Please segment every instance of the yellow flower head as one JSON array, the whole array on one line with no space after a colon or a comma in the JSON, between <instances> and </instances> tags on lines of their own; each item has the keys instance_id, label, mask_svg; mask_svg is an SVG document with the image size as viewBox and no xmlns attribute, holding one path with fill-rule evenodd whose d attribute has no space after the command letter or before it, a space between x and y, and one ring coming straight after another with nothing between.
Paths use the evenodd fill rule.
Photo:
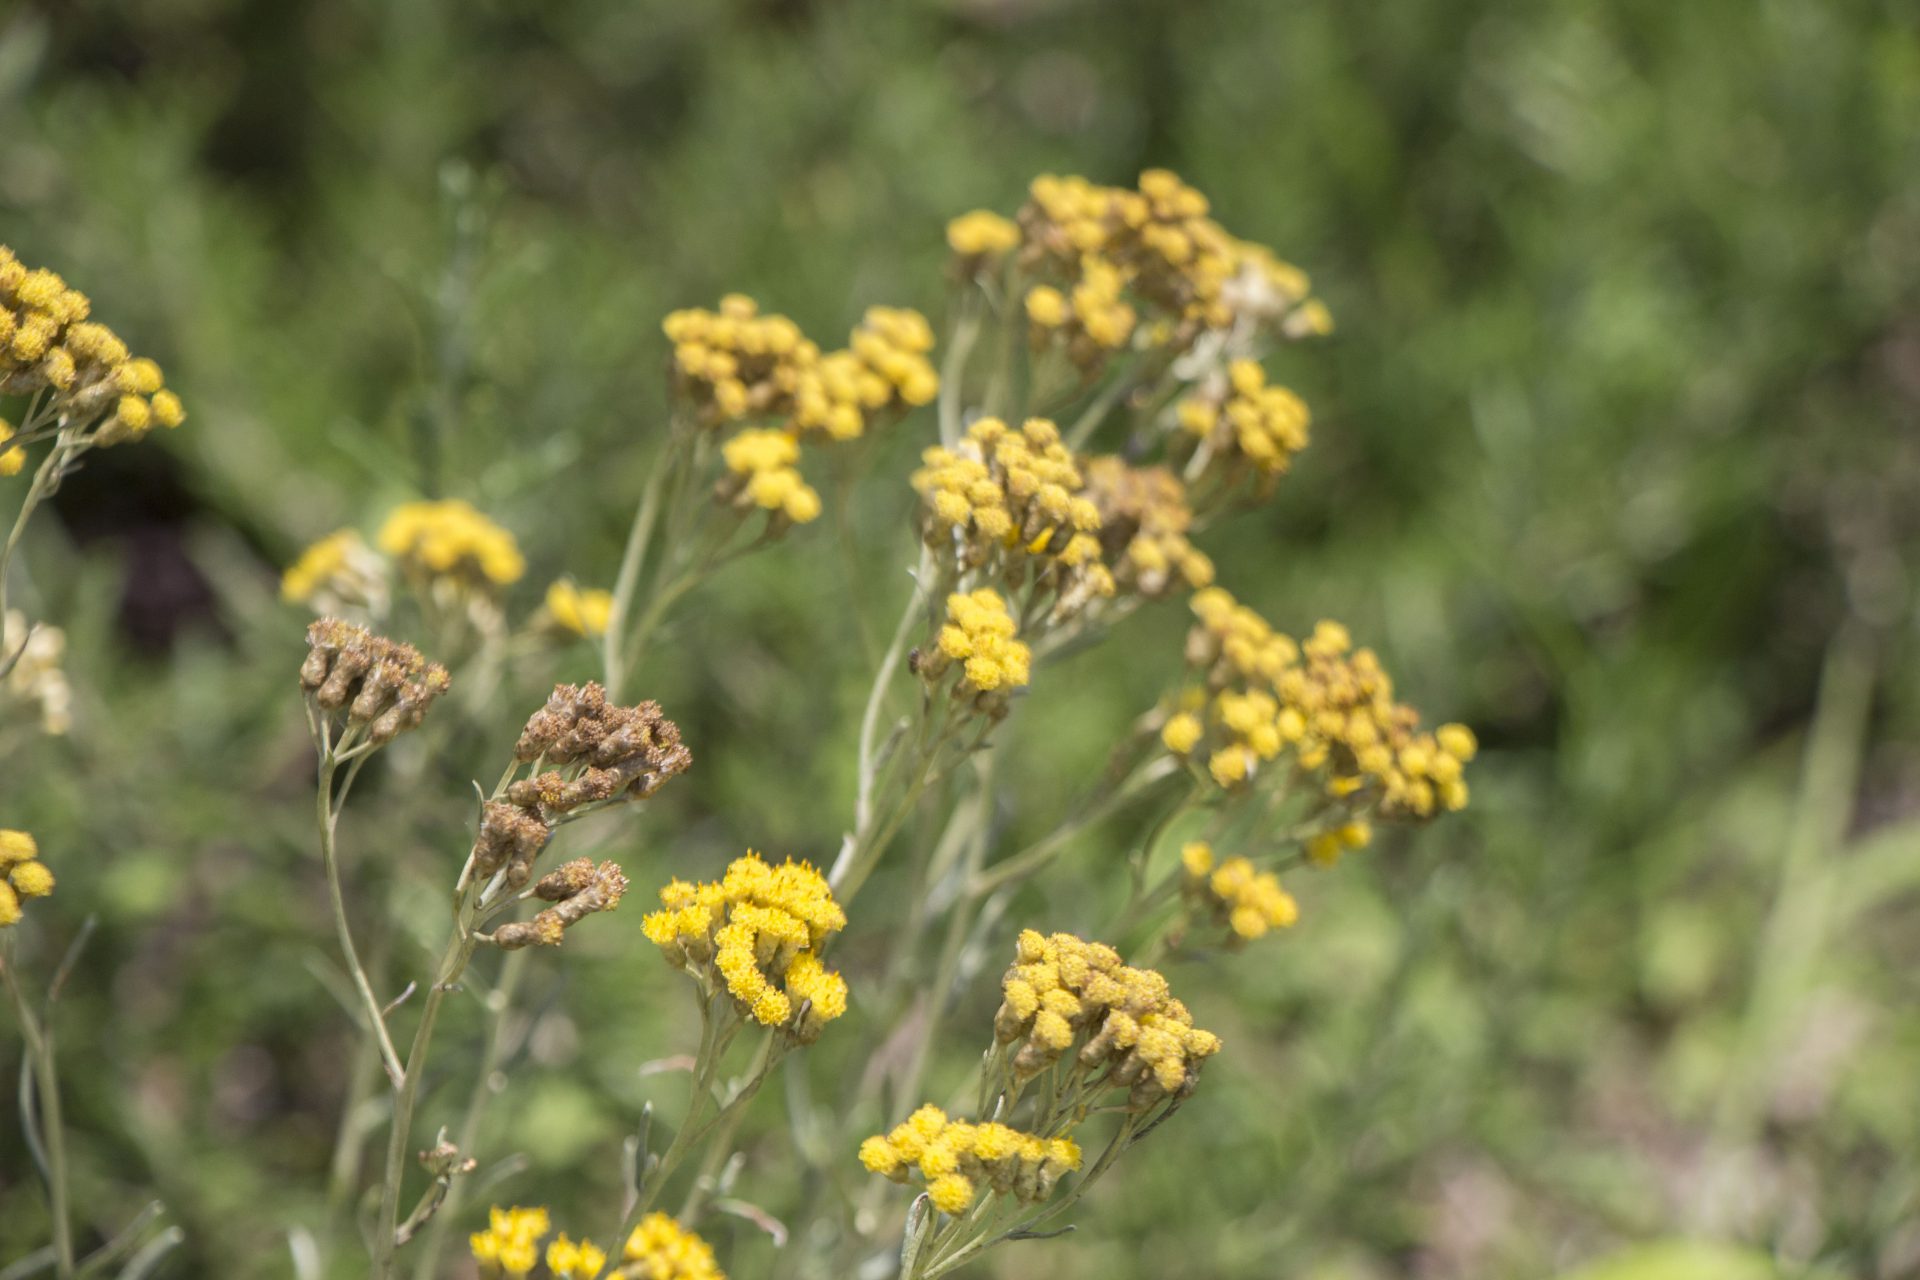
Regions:
<instances>
[{"instance_id":1,"label":"yellow flower head","mask_svg":"<svg viewBox=\"0 0 1920 1280\"><path fill-rule=\"evenodd\" d=\"M1079 177L1043 175L1035 179L1015 231L1023 261L1040 279L1026 290L1024 304L1036 344L1056 344L1075 364L1092 374L1114 353L1137 345L1184 352L1207 332L1264 333L1295 339L1331 330L1331 319L1322 303L1308 298L1307 276L1263 247L1232 237L1211 216L1207 198L1167 170L1147 170L1133 189L1098 185ZM974 230L971 220L963 233L969 237L988 233Z\"/></svg>"},{"instance_id":2,"label":"yellow flower head","mask_svg":"<svg viewBox=\"0 0 1920 1280\"><path fill-rule=\"evenodd\" d=\"M1037 1075L1072 1051L1080 1066L1096 1072L1106 1067L1111 1083L1127 1089L1126 1106L1139 1112L1172 1097L1184 1097L1196 1084L1201 1063L1219 1049L1219 1038L1194 1026L1185 1005L1172 997L1166 979L1156 971L1126 966L1114 948L1061 932L1048 936L1029 929L1020 935L1014 964L1002 975L1003 1002L995 1017L995 1036L1000 1045L1017 1046L1010 1067L1019 1080Z\"/></svg>"},{"instance_id":3,"label":"yellow flower head","mask_svg":"<svg viewBox=\"0 0 1920 1280\"><path fill-rule=\"evenodd\" d=\"M153 360L131 357L126 345L105 326L88 320L91 302L52 271L27 269L7 247L0 245L0 395L27 396L46 393L62 430L91 444L106 446L143 436L156 422L171 429L186 418L178 397L164 389L163 373ZM19 445L0 453L0 475L15 474L25 462ZM44 429L32 432L34 439L53 430L51 418ZM0 431L0 441L11 437L11 429Z\"/></svg>"},{"instance_id":4,"label":"yellow flower head","mask_svg":"<svg viewBox=\"0 0 1920 1280\"><path fill-rule=\"evenodd\" d=\"M354 608L377 608L387 594L387 565L352 529L340 529L308 546L282 576L281 597L291 603L308 604L324 612L338 612Z\"/></svg>"},{"instance_id":5,"label":"yellow flower head","mask_svg":"<svg viewBox=\"0 0 1920 1280\"><path fill-rule=\"evenodd\" d=\"M20 473L24 468L26 460L25 449L17 445L0 450L0 477L12 476ZM4 444L16 434L14 427L4 419L0 419L0 444Z\"/></svg>"},{"instance_id":6,"label":"yellow flower head","mask_svg":"<svg viewBox=\"0 0 1920 1280\"><path fill-rule=\"evenodd\" d=\"M54 878L48 868L38 860L38 846L33 837L25 831L0 828L0 928L10 927L21 918L22 900L47 896L55 886Z\"/></svg>"},{"instance_id":7,"label":"yellow flower head","mask_svg":"<svg viewBox=\"0 0 1920 1280\"><path fill-rule=\"evenodd\" d=\"M663 1213L649 1213L638 1223L625 1243L622 1254L625 1265L620 1268L620 1274L633 1280L726 1280L725 1274L716 1265L711 1247L698 1235L681 1227L674 1219Z\"/></svg>"},{"instance_id":8,"label":"yellow flower head","mask_svg":"<svg viewBox=\"0 0 1920 1280\"><path fill-rule=\"evenodd\" d=\"M1080 1168L1083 1153L1071 1137L1047 1139L997 1123L977 1123L949 1119L941 1109L928 1103L887 1134L868 1137L858 1151L864 1168L904 1185L915 1172L924 1180L929 1198L937 1210L952 1217L967 1212L981 1193L989 1189L1029 1202L1047 1199L1061 1175Z\"/></svg>"},{"instance_id":9,"label":"yellow flower head","mask_svg":"<svg viewBox=\"0 0 1920 1280\"><path fill-rule=\"evenodd\" d=\"M1135 468L1116 456L1102 455L1086 462L1087 496L1100 512L1100 538L1106 560L1112 565L1119 590L1157 599L1178 590L1206 588L1214 579L1214 563L1186 538L1194 518L1188 504L1185 484L1165 467Z\"/></svg>"},{"instance_id":10,"label":"yellow flower head","mask_svg":"<svg viewBox=\"0 0 1920 1280\"><path fill-rule=\"evenodd\" d=\"M569 579L559 579L549 586L545 599L546 617L560 630L579 637L594 638L604 634L609 623L612 605L611 593L602 589L582 589Z\"/></svg>"},{"instance_id":11,"label":"yellow flower head","mask_svg":"<svg viewBox=\"0 0 1920 1280\"><path fill-rule=\"evenodd\" d=\"M547 1246L545 1258L548 1270L556 1280L592 1280L599 1275L607 1260L605 1253L585 1239L576 1244L563 1233Z\"/></svg>"},{"instance_id":12,"label":"yellow flower head","mask_svg":"<svg viewBox=\"0 0 1920 1280\"><path fill-rule=\"evenodd\" d=\"M926 355L933 345L932 327L915 311L883 307L870 308L851 336L848 349L824 353L788 317L761 313L752 298L731 294L714 310L679 310L668 317L663 328L673 345L676 386L704 425L714 426L754 419L773 422L802 435L845 441L863 435L880 416L929 403L937 393L938 379Z\"/></svg>"},{"instance_id":13,"label":"yellow flower head","mask_svg":"<svg viewBox=\"0 0 1920 1280\"><path fill-rule=\"evenodd\" d=\"M963 259L980 260L1002 256L1019 246L1020 240L1019 228L1014 222L990 210L978 209L959 216L949 222L946 229L947 242L954 253Z\"/></svg>"},{"instance_id":14,"label":"yellow flower head","mask_svg":"<svg viewBox=\"0 0 1920 1280\"><path fill-rule=\"evenodd\" d=\"M720 499L741 510L761 509L797 524L809 522L820 514L822 505L818 493L806 484L796 466L800 450L798 440L790 431L778 429L749 429L740 431L723 445L722 457L731 479L719 492Z\"/></svg>"},{"instance_id":15,"label":"yellow flower head","mask_svg":"<svg viewBox=\"0 0 1920 1280\"><path fill-rule=\"evenodd\" d=\"M538 1242L549 1230L549 1218L545 1208L521 1208L502 1209L496 1206L491 1209L488 1230L471 1234L469 1239L472 1256L480 1264L481 1274L488 1277L526 1277L539 1262Z\"/></svg>"},{"instance_id":16,"label":"yellow flower head","mask_svg":"<svg viewBox=\"0 0 1920 1280\"><path fill-rule=\"evenodd\" d=\"M406 502L389 513L378 535L380 549L398 560L409 575L430 580L450 580L465 586L489 589L510 585L523 575L526 564L513 535L463 500Z\"/></svg>"},{"instance_id":17,"label":"yellow flower head","mask_svg":"<svg viewBox=\"0 0 1920 1280\"><path fill-rule=\"evenodd\" d=\"M1163 731L1163 743L1176 754L1199 760L1202 741L1214 744L1202 761L1223 789L1256 786L1267 762L1279 759L1318 778L1326 796L1355 818L1371 809L1384 817L1422 819L1464 807L1469 798L1463 770L1478 748L1466 726L1448 724L1433 732L1421 731L1418 711L1394 700L1392 682L1371 649L1355 648L1347 627L1324 619L1298 644L1221 588L1198 591L1191 602L1197 621L1186 641L1186 660L1204 688L1204 722L1196 709L1174 715ZM1336 860L1341 850L1366 844L1366 824L1357 820L1309 845L1309 855L1322 864Z\"/></svg>"},{"instance_id":18,"label":"yellow flower head","mask_svg":"<svg viewBox=\"0 0 1920 1280\"><path fill-rule=\"evenodd\" d=\"M1214 867L1210 849L1204 858L1190 855L1207 846L1189 846L1183 852L1183 861L1188 874L1187 891L1207 911L1228 927L1230 940L1237 943L1258 939L1272 929L1290 927L1298 918L1298 906L1272 873L1257 872L1247 857L1233 857Z\"/></svg>"},{"instance_id":19,"label":"yellow flower head","mask_svg":"<svg viewBox=\"0 0 1920 1280\"><path fill-rule=\"evenodd\" d=\"M848 1006L845 979L822 965L818 953L828 938L845 927L846 918L825 879L810 864L787 861L775 867L751 852L731 863L720 881L696 884L673 880L659 892L662 909L643 918L643 931L675 967L692 969L724 985L742 1016L782 1029L799 1043L812 1043L827 1023L841 1016Z\"/></svg>"},{"instance_id":20,"label":"yellow flower head","mask_svg":"<svg viewBox=\"0 0 1920 1280\"><path fill-rule=\"evenodd\" d=\"M1006 694L1030 682L1031 654L1027 645L1016 639L1016 624L999 594L988 587L969 593L955 593L947 599L947 623L939 630L935 645L917 655L917 672L930 683L940 682L950 669L958 668L959 678L953 693L959 698L988 698L976 704L993 715L1004 712Z\"/></svg>"},{"instance_id":21,"label":"yellow flower head","mask_svg":"<svg viewBox=\"0 0 1920 1280\"><path fill-rule=\"evenodd\" d=\"M1304 402L1290 389L1267 384L1263 368L1255 361L1243 359L1231 363L1224 385L1196 391L1177 405L1174 411L1179 428L1197 444L1208 448L1212 466L1231 478L1238 470L1251 474L1259 484L1269 484L1287 471L1293 456L1308 445L1311 414Z\"/></svg>"}]
</instances>

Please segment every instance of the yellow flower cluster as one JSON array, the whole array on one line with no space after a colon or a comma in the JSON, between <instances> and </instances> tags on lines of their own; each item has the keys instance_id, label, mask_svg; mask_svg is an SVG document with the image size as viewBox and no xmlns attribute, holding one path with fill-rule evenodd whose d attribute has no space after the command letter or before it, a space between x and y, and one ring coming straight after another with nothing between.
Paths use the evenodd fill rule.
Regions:
<instances>
[{"instance_id":1,"label":"yellow flower cluster","mask_svg":"<svg viewBox=\"0 0 1920 1280\"><path fill-rule=\"evenodd\" d=\"M984 569L1016 589L1026 584L1056 594L1055 614L1069 614L1096 597L1111 597L1116 591L1113 575L1101 559L1100 510L1084 495L1082 474L1053 421L1034 417L1013 431L1001 419L988 417L975 421L955 447L930 446L910 481L926 507L925 536L930 547L953 556L961 571Z\"/></svg>"},{"instance_id":2,"label":"yellow flower cluster","mask_svg":"<svg viewBox=\"0 0 1920 1280\"><path fill-rule=\"evenodd\" d=\"M644 1217L629 1235L623 1250L624 1264L618 1274L628 1280L727 1280L716 1264L711 1246L696 1234L683 1228L667 1214L655 1211Z\"/></svg>"},{"instance_id":3,"label":"yellow flower cluster","mask_svg":"<svg viewBox=\"0 0 1920 1280\"><path fill-rule=\"evenodd\" d=\"M525 571L525 561L512 534L463 500L405 502L388 515L377 537L380 549L397 560L411 574L483 588L502 587L517 581Z\"/></svg>"},{"instance_id":4,"label":"yellow flower cluster","mask_svg":"<svg viewBox=\"0 0 1920 1280\"><path fill-rule=\"evenodd\" d=\"M482 1275L489 1277L525 1277L538 1263L538 1242L549 1230L549 1217L545 1208L521 1208L502 1209L496 1206L491 1209L489 1227L486 1231L474 1233L469 1237L471 1253L480 1266Z\"/></svg>"},{"instance_id":5,"label":"yellow flower cluster","mask_svg":"<svg viewBox=\"0 0 1920 1280\"><path fill-rule=\"evenodd\" d=\"M845 1013L848 989L839 973L824 968L818 953L826 940L845 926L846 918L824 878L810 864L788 861L775 868L751 852L731 863L721 881L697 884L674 880L659 891L663 908L643 920L643 931L675 967L692 970L705 982L721 981L741 1013L768 1027L781 1027L800 1043L812 1043L826 1024Z\"/></svg>"},{"instance_id":6,"label":"yellow flower cluster","mask_svg":"<svg viewBox=\"0 0 1920 1280\"><path fill-rule=\"evenodd\" d=\"M281 597L291 603L309 604L328 613L358 606L372 606L386 597L386 564L353 529L342 529L326 536L307 547L282 576Z\"/></svg>"},{"instance_id":7,"label":"yellow flower cluster","mask_svg":"<svg viewBox=\"0 0 1920 1280\"><path fill-rule=\"evenodd\" d=\"M939 390L938 376L927 357L934 347L935 335L926 318L912 309L871 306L850 338L850 350L868 372L883 379L888 390L888 398L877 405L867 403L868 409L918 407L932 402Z\"/></svg>"},{"instance_id":8,"label":"yellow flower cluster","mask_svg":"<svg viewBox=\"0 0 1920 1280\"><path fill-rule=\"evenodd\" d=\"M1117 456L1101 455L1086 462L1087 494L1100 513L1101 542L1120 590L1156 599L1182 586L1197 589L1210 585L1215 572L1211 559L1192 545L1187 536L1194 522L1183 483L1165 467L1134 468Z\"/></svg>"},{"instance_id":9,"label":"yellow flower cluster","mask_svg":"<svg viewBox=\"0 0 1920 1280\"><path fill-rule=\"evenodd\" d=\"M1423 818L1464 807L1469 796L1462 769L1477 747L1467 727L1449 724L1432 733L1420 731L1417 711L1394 701L1391 681L1370 649L1354 650L1346 627L1323 619L1306 641L1297 645L1219 587L1196 593L1192 607L1200 622L1188 635L1186 659L1206 685L1191 705L1170 717L1162 731L1162 742L1175 754L1197 759L1204 750L1209 771L1221 787L1236 788L1254 779L1260 764L1289 752L1300 769L1321 775L1326 795L1356 811L1372 803L1383 816ZM1350 847L1366 842L1363 829L1339 836Z\"/></svg>"},{"instance_id":10,"label":"yellow flower cluster","mask_svg":"<svg viewBox=\"0 0 1920 1280\"><path fill-rule=\"evenodd\" d=\"M946 238L950 248L960 258L975 264L990 258L997 258L1017 248L1020 242L1020 229L1014 222L990 210L977 209L951 219L946 228Z\"/></svg>"},{"instance_id":11,"label":"yellow flower cluster","mask_svg":"<svg viewBox=\"0 0 1920 1280\"><path fill-rule=\"evenodd\" d=\"M753 299L735 293L723 298L717 310L687 309L670 314L662 326L673 346L676 383L708 426L757 417L778 420L798 433L818 433L837 441L864 435L875 414L927 404L937 395L938 377L925 355L933 347L932 327L915 311L882 307L870 308L850 339L849 349L822 354L791 319L777 314L761 314Z\"/></svg>"},{"instance_id":12,"label":"yellow flower cluster","mask_svg":"<svg viewBox=\"0 0 1920 1280\"><path fill-rule=\"evenodd\" d=\"M545 596L545 614L555 627L576 636L591 638L603 635L608 627L613 603L611 593L605 590L580 588L571 579L560 579L551 584Z\"/></svg>"},{"instance_id":13,"label":"yellow flower cluster","mask_svg":"<svg viewBox=\"0 0 1920 1280\"><path fill-rule=\"evenodd\" d=\"M178 396L165 389L161 368L151 359L132 357L124 342L105 326L88 320L91 303L51 270L28 270L8 248L0 244L0 394L21 395L49 390L65 426L71 430L102 422L91 442L107 446L144 435L155 424L176 428L186 417ZM0 455L0 475L18 472L21 460L6 462L12 451Z\"/></svg>"},{"instance_id":14,"label":"yellow flower cluster","mask_svg":"<svg viewBox=\"0 0 1920 1280\"><path fill-rule=\"evenodd\" d=\"M916 1168L925 1181L930 1200L938 1211L955 1217L967 1211L984 1187L1027 1203L1047 1198L1060 1177L1081 1167L1082 1151L1070 1136L1046 1138L998 1124L950 1120L940 1108L930 1104L917 1109L910 1118L886 1135L866 1138L858 1152L865 1169L904 1184Z\"/></svg>"},{"instance_id":15,"label":"yellow flower cluster","mask_svg":"<svg viewBox=\"0 0 1920 1280\"><path fill-rule=\"evenodd\" d=\"M556 1280L592 1280L599 1275L607 1260L605 1252L586 1240L575 1243L563 1233L549 1244L546 1253L547 1269Z\"/></svg>"},{"instance_id":16,"label":"yellow flower cluster","mask_svg":"<svg viewBox=\"0 0 1920 1280\"><path fill-rule=\"evenodd\" d=\"M55 886L54 878L46 866L38 860L38 846L32 835L21 830L0 829L0 928L11 927L21 918L21 903L23 899L48 896Z\"/></svg>"},{"instance_id":17,"label":"yellow flower cluster","mask_svg":"<svg viewBox=\"0 0 1920 1280\"><path fill-rule=\"evenodd\" d=\"M64 735L72 726L72 691L61 665L66 639L63 629L49 625L31 626L23 612L9 609L0 621L0 659L14 657L14 668L0 679L0 714L6 711L9 704L37 706L41 730L50 735Z\"/></svg>"},{"instance_id":18,"label":"yellow flower cluster","mask_svg":"<svg viewBox=\"0 0 1920 1280\"><path fill-rule=\"evenodd\" d=\"M1140 325L1134 298L1156 319L1147 340L1184 350L1204 330L1277 323L1290 336L1323 331L1331 325L1323 305L1306 300L1309 286L1305 275L1264 248L1235 239L1210 217L1208 199L1167 170L1143 172L1136 190L1096 185L1082 178L1044 175L1034 180L1020 220L1024 238L1044 272L1059 282L1036 284L1026 295L1027 316L1040 336L1061 335L1071 358L1084 368L1098 364L1106 352L1131 344Z\"/></svg>"},{"instance_id":19,"label":"yellow flower cluster","mask_svg":"<svg viewBox=\"0 0 1920 1280\"><path fill-rule=\"evenodd\" d=\"M1128 1108L1141 1111L1168 1097L1185 1097L1194 1087L1202 1063L1221 1048L1214 1034L1195 1027L1184 1004L1172 996L1166 979L1157 971L1126 966L1112 947L1062 932L1047 936L1028 929L1019 936L1015 962L1002 977L1003 1000L995 1017L996 1042L1004 1046L1024 1041L1011 1062L1015 1078L1028 1079L1064 1057L1079 1042L1075 1066L1089 1074L1105 1070L1107 1082L1129 1089Z\"/></svg>"},{"instance_id":20,"label":"yellow flower cluster","mask_svg":"<svg viewBox=\"0 0 1920 1280\"><path fill-rule=\"evenodd\" d=\"M1043 338L1058 334L1065 341L1070 356L1083 367L1097 366L1106 353L1129 345L1137 323L1137 312L1123 297L1124 279L1117 265L1089 254L1078 265L1078 281L1065 293L1052 285L1042 284L1029 288L1024 301L1027 316L1037 335Z\"/></svg>"},{"instance_id":21,"label":"yellow flower cluster","mask_svg":"<svg viewBox=\"0 0 1920 1280\"><path fill-rule=\"evenodd\" d=\"M16 475L25 468L26 457L25 448L15 445L0 450L0 477ZM12 424L0 418L0 446L15 437L16 431Z\"/></svg>"},{"instance_id":22,"label":"yellow flower cluster","mask_svg":"<svg viewBox=\"0 0 1920 1280\"><path fill-rule=\"evenodd\" d=\"M1272 873L1258 872L1246 857L1232 857L1216 865L1213 850L1207 842L1190 842L1182 847L1182 862L1187 875L1186 891L1214 915L1222 917L1236 940L1247 941L1257 939L1272 929L1289 927L1298 920L1298 904Z\"/></svg>"},{"instance_id":23,"label":"yellow flower cluster","mask_svg":"<svg viewBox=\"0 0 1920 1280\"><path fill-rule=\"evenodd\" d=\"M514 1207L504 1210L496 1206L491 1209L489 1230L470 1235L470 1249L484 1277L526 1277L539 1260L538 1243L551 1227L546 1209ZM606 1266L606 1253L588 1241L575 1242L563 1233L550 1242L544 1254L548 1273L557 1280L594 1280Z\"/></svg>"},{"instance_id":24,"label":"yellow flower cluster","mask_svg":"<svg viewBox=\"0 0 1920 1280\"><path fill-rule=\"evenodd\" d=\"M730 477L722 484L721 499L742 510L758 507L797 523L807 523L819 516L822 506L818 493L805 482L797 468L800 449L798 440L789 431L769 428L741 430L725 443L721 452Z\"/></svg>"},{"instance_id":25,"label":"yellow flower cluster","mask_svg":"<svg viewBox=\"0 0 1920 1280\"><path fill-rule=\"evenodd\" d=\"M961 674L953 689L956 699L974 699L976 709L994 715L1004 714L1011 690L1027 685L1031 672L1030 647L1016 638L1017 626L1002 597L989 587L950 595L947 602L947 619L930 650L915 651L914 671L931 684L940 682L957 663Z\"/></svg>"},{"instance_id":26,"label":"yellow flower cluster","mask_svg":"<svg viewBox=\"0 0 1920 1280\"><path fill-rule=\"evenodd\" d=\"M1244 459L1261 479L1269 480L1285 473L1293 456L1308 445L1311 414L1304 402L1288 388L1267 383L1264 369L1255 360L1241 359L1230 363L1226 387L1218 395L1198 392L1182 400L1176 411L1179 425L1197 444L1225 466Z\"/></svg>"}]
</instances>

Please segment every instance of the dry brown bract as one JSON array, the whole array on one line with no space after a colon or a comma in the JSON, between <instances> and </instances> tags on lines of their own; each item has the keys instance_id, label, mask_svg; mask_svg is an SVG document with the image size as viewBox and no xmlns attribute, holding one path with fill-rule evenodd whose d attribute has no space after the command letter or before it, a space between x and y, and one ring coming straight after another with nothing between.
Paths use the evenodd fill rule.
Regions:
<instances>
[{"instance_id":1,"label":"dry brown bract","mask_svg":"<svg viewBox=\"0 0 1920 1280\"><path fill-rule=\"evenodd\" d=\"M549 812L569 810L588 803L616 798L645 799L691 764L691 753L681 742L678 728L652 700L629 707L611 705L599 683L557 686L544 707L529 719L516 747L516 758L524 762L543 760L549 764L587 766L570 778L556 769L513 784L508 797L516 806L539 806Z\"/></svg>"},{"instance_id":2,"label":"dry brown bract","mask_svg":"<svg viewBox=\"0 0 1920 1280\"><path fill-rule=\"evenodd\" d=\"M617 864L607 860L596 867L590 859L582 858L571 861L542 878L534 887L534 896L557 904L540 911L532 920L504 925L494 932L493 940L501 949L512 950L531 945L558 946L566 929L590 914L616 909L629 883Z\"/></svg>"},{"instance_id":3,"label":"dry brown bract","mask_svg":"<svg viewBox=\"0 0 1920 1280\"><path fill-rule=\"evenodd\" d=\"M368 740L382 744L421 722L431 702L450 688L450 677L444 666L427 661L417 649L372 633L364 627L335 618L321 618L307 628L309 653L300 670L301 686L319 707L330 712L345 710L350 723L365 726Z\"/></svg>"}]
</instances>

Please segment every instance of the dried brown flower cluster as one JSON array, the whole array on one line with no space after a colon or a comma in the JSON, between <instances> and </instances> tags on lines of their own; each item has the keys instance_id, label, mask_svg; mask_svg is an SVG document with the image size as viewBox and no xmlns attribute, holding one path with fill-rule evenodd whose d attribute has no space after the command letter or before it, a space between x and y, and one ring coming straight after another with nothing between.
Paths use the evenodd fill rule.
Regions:
<instances>
[{"instance_id":1,"label":"dried brown flower cluster","mask_svg":"<svg viewBox=\"0 0 1920 1280\"><path fill-rule=\"evenodd\" d=\"M606 860L596 867L591 859L581 858L569 862L542 878L534 887L534 897L556 904L541 911L530 921L505 924L493 933L493 942L503 949L512 950L531 945L552 946L560 944L565 930L590 914L616 909L629 883L616 863Z\"/></svg>"},{"instance_id":2,"label":"dried brown flower cluster","mask_svg":"<svg viewBox=\"0 0 1920 1280\"><path fill-rule=\"evenodd\" d=\"M336 618L321 618L308 627L309 653L300 670L300 683L315 705L328 712L345 711L350 725L364 726L369 741L379 745L420 724L430 704L450 688L450 677L444 666L427 661L416 648L375 634L364 627Z\"/></svg>"},{"instance_id":3,"label":"dried brown flower cluster","mask_svg":"<svg viewBox=\"0 0 1920 1280\"><path fill-rule=\"evenodd\" d=\"M514 751L520 762L583 767L552 770L512 784L507 797L516 805L558 812L617 797L643 800L691 765L691 753L681 742L679 730L654 701L623 707L610 704L600 683L558 685L544 707L529 719Z\"/></svg>"},{"instance_id":4,"label":"dried brown flower cluster","mask_svg":"<svg viewBox=\"0 0 1920 1280\"><path fill-rule=\"evenodd\" d=\"M482 878L491 877L505 867L507 888L518 890L530 880L533 863L551 838L552 828L535 809L501 801L491 801L484 806L481 824L472 852L474 871Z\"/></svg>"}]
</instances>

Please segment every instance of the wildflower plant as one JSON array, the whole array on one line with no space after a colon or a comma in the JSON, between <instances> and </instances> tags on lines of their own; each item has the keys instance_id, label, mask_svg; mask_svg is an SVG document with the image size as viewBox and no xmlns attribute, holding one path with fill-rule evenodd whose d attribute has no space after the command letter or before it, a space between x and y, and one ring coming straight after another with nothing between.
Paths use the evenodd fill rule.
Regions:
<instances>
[{"instance_id":1,"label":"wildflower plant","mask_svg":"<svg viewBox=\"0 0 1920 1280\"><path fill-rule=\"evenodd\" d=\"M1174 993L1179 966L1239 950L1302 919L1280 870L1328 868L1388 825L1419 825L1466 805L1474 736L1462 725L1424 729L1374 654L1329 620L1296 640L1218 584L1236 570L1202 549L1215 520L1271 497L1309 437L1309 409L1259 363L1271 349L1331 330L1303 272L1222 228L1199 191L1158 169L1126 187L1042 176L1013 216L979 209L949 224L950 321L940 333L917 311L873 305L833 350L739 293L664 320L667 404L617 565L548 565L528 596L529 557L510 528L467 500L413 500L314 542L285 569L282 596L315 612L298 676L316 771L315 820L345 1004L369 1067L363 1092L386 1136L358 1223L375 1277L434 1276L457 1229L481 1275L703 1280L723 1275L702 1227L718 1211L757 1223L786 1248L794 1276L946 1276L998 1245L1055 1234L1130 1151L1204 1093L1201 1074L1224 1045ZM749 851L706 880L665 851L609 848L629 812L692 767L693 754L659 703L623 701L674 607L730 562L777 546L878 482L913 500L910 526L896 531L914 577L859 714L853 792L839 846L777 861ZM482 1226L468 1218L468 1183L499 1178L483 1121L505 1080L504 1033L521 981L581 935L636 928L619 912L636 879L658 887L636 927L694 997L686 1108L640 1111L593 1231L553 1233L596 1209L493 1207ZM1167 689L1115 746L1112 761L1036 841L1004 849L995 813L997 754L1068 653L1106 640L1146 607L1188 610L1195 621L1178 651L1159 655ZM4 258L0 277L13 335L1 373L40 396L11 448L56 440L49 485L84 452L179 417L157 374L84 326L85 304ZM408 794L447 783L434 766L467 740L499 742L463 830L433 833L446 914L425 929L439 956L402 984L385 954L390 921L355 914L378 865L342 840L341 815L370 762L383 757ZM1129 834L1107 857L1127 891L1096 940L1007 918L1014 894L1121 813ZM751 1200L739 1140L747 1113L777 1071L804 1109L795 1156L815 1186L791 1231ZM433 1050L449 999L474 985L485 1029L465 1111L427 1145L414 1128L448 1061ZM542 669L567 647L598 662L597 680L556 684L510 742L489 716L518 667ZM53 884L24 834L1 831L0 933ZM948 1034L974 971L1011 950L991 1020ZM915 433L920 463L907 477L867 478L881 432ZM894 928L860 896L883 864L914 888ZM942 1089L935 1067L950 1042L979 1053L973 1079ZM52 722L57 648L41 655L31 695ZM358 1153L343 1126L340 1196L351 1196Z\"/></svg>"}]
</instances>

